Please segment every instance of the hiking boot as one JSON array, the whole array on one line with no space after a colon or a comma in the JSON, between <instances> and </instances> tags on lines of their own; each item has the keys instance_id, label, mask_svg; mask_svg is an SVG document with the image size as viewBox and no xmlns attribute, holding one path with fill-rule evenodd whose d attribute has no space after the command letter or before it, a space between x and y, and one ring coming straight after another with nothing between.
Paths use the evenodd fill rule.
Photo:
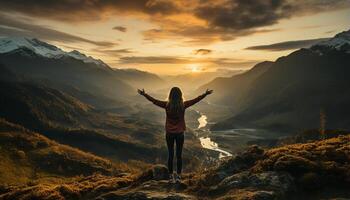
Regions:
<instances>
[{"instance_id":1,"label":"hiking boot","mask_svg":"<svg viewBox=\"0 0 350 200\"><path fill-rule=\"evenodd\" d=\"M176 174L176 175L175 179L176 183L181 183L181 175L180 174Z\"/></svg>"},{"instance_id":2,"label":"hiking boot","mask_svg":"<svg viewBox=\"0 0 350 200\"><path fill-rule=\"evenodd\" d=\"M168 182L171 183L175 183L175 178L173 174L171 174L170 173Z\"/></svg>"}]
</instances>

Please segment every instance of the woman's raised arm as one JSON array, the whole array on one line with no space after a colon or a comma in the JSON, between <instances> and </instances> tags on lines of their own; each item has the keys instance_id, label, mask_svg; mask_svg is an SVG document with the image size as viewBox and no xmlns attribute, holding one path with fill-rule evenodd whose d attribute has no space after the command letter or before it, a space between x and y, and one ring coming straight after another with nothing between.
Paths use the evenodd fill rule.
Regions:
<instances>
[{"instance_id":1,"label":"woman's raised arm","mask_svg":"<svg viewBox=\"0 0 350 200\"><path fill-rule=\"evenodd\" d=\"M207 88L206 92L191 100L185 101L184 104L185 109L197 103L203 99L208 95L209 95L213 93L213 90L208 90Z\"/></svg>"},{"instance_id":2,"label":"woman's raised arm","mask_svg":"<svg viewBox=\"0 0 350 200\"><path fill-rule=\"evenodd\" d=\"M144 89L141 90L139 89L137 90L139 94L143 96L148 100L152 102L154 104L162 108L166 108L166 103L167 103L166 101L162 101L154 98L146 93Z\"/></svg>"}]
</instances>

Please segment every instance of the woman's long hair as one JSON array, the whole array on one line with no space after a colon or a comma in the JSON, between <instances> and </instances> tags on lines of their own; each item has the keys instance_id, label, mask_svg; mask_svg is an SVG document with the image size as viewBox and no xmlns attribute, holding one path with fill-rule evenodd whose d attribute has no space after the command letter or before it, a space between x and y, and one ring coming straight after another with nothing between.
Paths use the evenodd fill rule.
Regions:
<instances>
[{"instance_id":1,"label":"woman's long hair","mask_svg":"<svg viewBox=\"0 0 350 200\"><path fill-rule=\"evenodd\" d=\"M170 113L178 114L182 112L184 110L184 106L182 92L180 88L178 87L173 87L170 91L168 98L167 107Z\"/></svg>"}]
</instances>

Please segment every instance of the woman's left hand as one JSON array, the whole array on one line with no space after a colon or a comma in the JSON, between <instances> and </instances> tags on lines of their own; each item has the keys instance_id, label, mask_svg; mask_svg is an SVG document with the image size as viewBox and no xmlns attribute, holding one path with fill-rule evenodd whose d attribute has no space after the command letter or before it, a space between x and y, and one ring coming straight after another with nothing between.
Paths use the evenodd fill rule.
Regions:
<instances>
[{"instance_id":1,"label":"woman's left hand","mask_svg":"<svg viewBox=\"0 0 350 200\"><path fill-rule=\"evenodd\" d=\"M211 90L207 89L205 93L205 95L209 95L213 93L213 90Z\"/></svg>"}]
</instances>

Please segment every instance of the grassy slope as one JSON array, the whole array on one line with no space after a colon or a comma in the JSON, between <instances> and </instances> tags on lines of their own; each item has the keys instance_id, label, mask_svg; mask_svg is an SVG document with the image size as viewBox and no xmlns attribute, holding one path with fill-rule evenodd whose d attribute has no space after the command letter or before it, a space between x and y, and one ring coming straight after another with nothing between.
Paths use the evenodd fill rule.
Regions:
<instances>
[{"instance_id":1,"label":"grassy slope","mask_svg":"<svg viewBox=\"0 0 350 200\"><path fill-rule=\"evenodd\" d=\"M62 145L47 138L37 133L32 132L20 126L8 122L3 119L0 119L0 173L0 179L2 184L19 184L49 176L60 177L69 177L81 175L90 175L98 172L107 175L120 172L116 165L110 161L65 145Z\"/></svg>"},{"instance_id":2,"label":"grassy slope","mask_svg":"<svg viewBox=\"0 0 350 200\"><path fill-rule=\"evenodd\" d=\"M39 183L33 186L23 187L4 188L1 197L5 199L22 198L27 199L31 198L50 199L53 194L55 199L144 199L152 197L156 198L185 199L195 198L208 199L295 199L328 199L346 197L349 193L346 188L350 185L350 136L339 136L330 139L308 143L293 144L267 150L255 146L233 158L224 161L217 167L198 173L185 174L183 183L178 185L169 185L166 181L162 181L166 176L166 168L159 166L147 170L140 176L128 176L118 177L98 175L89 176L84 178L78 178L58 184L43 184Z\"/></svg>"}]
</instances>

